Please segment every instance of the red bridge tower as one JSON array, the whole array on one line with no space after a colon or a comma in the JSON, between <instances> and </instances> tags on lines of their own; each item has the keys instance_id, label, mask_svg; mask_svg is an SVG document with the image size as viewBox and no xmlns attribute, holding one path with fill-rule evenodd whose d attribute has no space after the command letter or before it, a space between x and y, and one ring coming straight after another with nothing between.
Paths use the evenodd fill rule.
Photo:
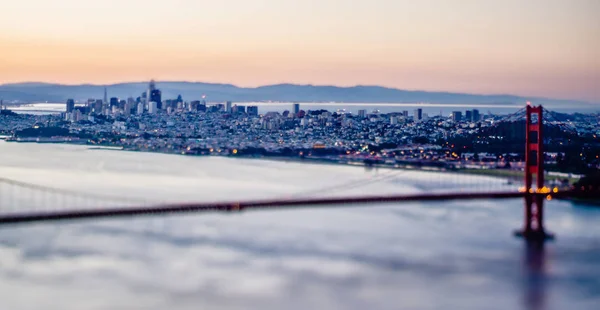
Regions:
<instances>
[{"instance_id":1,"label":"red bridge tower","mask_svg":"<svg viewBox=\"0 0 600 310\"><path fill-rule=\"evenodd\" d=\"M554 239L553 235L546 232L543 223L545 194L550 194L551 190L545 186L544 181L543 131L543 110L542 106L532 106L528 101L526 109L526 140L525 163L525 223L522 231L519 231L515 234L528 240L537 240ZM536 177L536 188L532 188L533 178L534 174ZM535 115L537 119L533 117Z\"/></svg>"}]
</instances>

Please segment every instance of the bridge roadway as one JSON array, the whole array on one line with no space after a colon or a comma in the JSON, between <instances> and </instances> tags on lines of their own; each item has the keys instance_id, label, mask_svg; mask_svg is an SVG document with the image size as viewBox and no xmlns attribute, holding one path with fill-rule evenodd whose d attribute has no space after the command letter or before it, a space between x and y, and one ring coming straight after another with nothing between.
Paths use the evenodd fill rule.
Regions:
<instances>
[{"instance_id":1,"label":"bridge roadway","mask_svg":"<svg viewBox=\"0 0 600 310\"><path fill-rule=\"evenodd\" d=\"M528 195L535 196L542 196L547 199L575 198L600 199L600 192L585 192L569 190L555 193L527 193L519 191L478 193L419 194L411 195L369 196L360 197L334 198L288 199L227 202L167 204L163 205L138 207L122 207L88 210L78 209L54 211L35 211L24 213L17 213L0 215L0 225L48 221L100 218L105 217L119 217L200 212L239 212L244 210L263 209L305 208L324 207L339 207L362 206L368 204L375 204L401 202L466 200L489 199L500 199L523 198Z\"/></svg>"}]
</instances>

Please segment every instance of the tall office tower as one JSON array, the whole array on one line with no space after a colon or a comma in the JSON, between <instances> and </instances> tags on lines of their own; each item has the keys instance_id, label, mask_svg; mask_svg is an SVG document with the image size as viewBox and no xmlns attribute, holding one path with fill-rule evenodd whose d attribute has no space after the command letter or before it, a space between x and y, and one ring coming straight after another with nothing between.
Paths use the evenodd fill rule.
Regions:
<instances>
[{"instance_id":1,"label":"tall office tower","mask_svg":"<svg viewBox=\"0 0 600 310\"><path fill-rule=\"evenodd\" d=\"M480 120L480 115L479 110L475 109L473 110L472 111L472 120L476 122Z\"/></svg>"},{"instance_id":2,"label":"tall office tower","mask_svg":"<svg viewBox=\"0 0 600 310\"><path fill-rule=\"evenodd\" d=\"M422 120L422 110L420 107L419 109L415 109L414 112L414 117L413 115L414 121L418 121Z\"/></svg>"},{"instance_id":3,"label":"tall office tower","mask_svg":"<svg viewBox=\"0 0 600 310\"><path fill-rule=\"evenodd\" d=\"M462 112L458 111L453 111L452 114L452 120L456 122L460 122L462 119Z\"/></svg>"},{"instance_id":4,"label":"tall office tower","mask_svg":"<svg viewBox=\"0 0 600 310\"><path fill-rule=\"evenodd\" d=\"M395 125L398 124L398 117L396 116L391 116L390 119L390 123L391 125Z\"/></svg>"},{"instance_id":5,"label":"tall office tower","mask_svg":"<svg viewBox=\"0 0 600 310\"><path fill-rule=\"evenodd\" d=\"M157 112L158 106L157 102L153 101L150 101L148 105L148 112L149 114L153 114Z\"/></svg>"},{"instance_id":6,"label":"tall office tower","mask_svg":"<svg viewBox=\"0 0 600 310\"><path fill-rule=\"evenodd\" d=\"M403 115L405 119L408 118L409 112L408 110L404 110L403 113Z\"/></svg>"},{"instance_id":7,"label":"tall office tower","mask_svg":"<svg viewBox=\"0 0 600 310\"><path fill-rule=\"evenodd\" d=\"M360 109L362 110L358 110L358 116L361 118L365 118L366 116L366 110L364 109Z\"/></svg>"},{"instance_id":8,"label":"tall office tower","mask_svg":"<svg viewBox=\"0 0 600 310\"><path fill-rule=\"evenodd\" d=\"M300 110L300 104L298 103L294 103L293 106L293 113L295 117L299 112Z\"/></svg>"},{"instance_id":9,"label":"tall office tower","mask_svg":"<svg viewBox=\"0 0 600 310\"><path fill-rule=\"evenodd\" d=\"M119 107L119 102L118 98L114 97L111 97L110 100L110 105L109 103L110 108L114 107L115 106Z\"/></svg>"},{"instance_id":10,"label":"tall office tower","mask_svg":"<svg viewBox=\"0 0 600 310\"><path fill-rule=\"evenodd\" d=\"M227 101L226 103L225 110L226 113L231 113L232 111L232 103L231 101Z\"/></svg>"},{"instance_id":11,"label":"tall office tower","mask_svg":"<svg viewBox=\"0 0 600 310\"><path fill-rule=\"evenodd\" d=\"M465 120L468 121L473 121L472 111L470 110L466 110L465 113Z\"/></svg>"},{"instance_id":12,"label":"tall office tower","mask_svg":"<svg viewBox=\"0 0 600 310\"><path fill-rule=\"evenodd\" d=\"M254 116L257 116L258 114L258 107L256 106L248 106L247 109L247 114Z\"/></svg>"},{"instance_id":13,"label":"tall office tower","mask_svg":"<svg viewBox=\"0 0 600 310\"><path fill-rule=\"evenodd\" d=\"M103 103L104 105L108 105L108 102L107 89L108 88L104 87L104 94Z\"/></svg>"},{"instance_id":14,"label":"tall office tower","mask_svg":"<svg viewBox=\"0 0 600 310\"><path fill-rule=\"evenodd\" d=\"M144 113L144 104L141 102L137 104L137 112L136 114L140 115Z\"/></svg>"},{"instance_id":15,"label":"tall office tower","mask_svg":"<svg viewBox=\"0 0 600 310\"><path fill-rule=\"evenodd\" d=\"M147 101L148 102L156 102L157 104L157 109L162 109L162 94L160 90L156 88L155 81L151 80L149 84L149 88L146 95Z\"/></svg>"},{"instance_id":16,"label":"tall office tower","mask_svg":"<svg viewBox=\"0 0 600 310\"><path fill-rule=\"evenodd\" d=\"M100 114L102 113L103 101L100 99L99 99L95 101L93 107L93 112L96 114Z\"/></svg>"},{"instance_id":17,"label":"tall office tower","mask_svg":"<svg viewBox=\"0 0 600 310\"><path fill-rule=\"evenodd\" d=\"M74 100L72 99L68 99L66 103L66 111L67 113L71 113L73 110L75 106Z\"/></svg>"}]
</instances>

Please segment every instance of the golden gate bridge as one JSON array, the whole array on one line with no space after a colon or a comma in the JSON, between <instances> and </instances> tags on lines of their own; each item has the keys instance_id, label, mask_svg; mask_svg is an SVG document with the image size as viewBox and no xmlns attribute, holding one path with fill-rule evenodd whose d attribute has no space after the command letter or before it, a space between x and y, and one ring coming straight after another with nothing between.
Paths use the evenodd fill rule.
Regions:
<instances>
[{"instance_id":1,"label":"golden gate bridge","mask_svg":"<svg viewBox=\"0 0 600 310\"><path fill-rule=\"evenodd\" d=\"M514 122L525 117L525 151L524 186L519 187L510 183L502 183L496 178L485 178L490 182L484 183L481 176L454 173L451 178L454 182L466 184L472 190L445 189L441 184L449 180L421 179L426 186L418 193L409 194L350 197L311 197L307 194L264 200L212 202L198 203L160 203L156 204L140 199L107 195L98 195L37 185L0 177L0 200L4 206L0 210L0 225L29 223L45 221L74 220L108 217L118 217L173 214L178 213L225 212L229 213L261 209L265 210L299 208L328 208L358 206L421 201L436 201L522 198L524 202L524 226L515 234L529 240L539 240L552 239L554 236L546 231L544 224L544 201L565 198L576 198L593 199L600 198L599 188L575 188L571 186L548 186L545 179L544 158L544 140L545 110L540 106L532 106L528 103L526 107L494 124ZM362 180L316 190L322 192L335 191L336 189L360 186L366 181ZM387 179L398 177L398 173L388 173L367 182L376 182ZM568 131L573 131L560 122L553 121L552 124ZM58 207L50 210L44 207L51 201Z\"/></svg>"}]
</instances>

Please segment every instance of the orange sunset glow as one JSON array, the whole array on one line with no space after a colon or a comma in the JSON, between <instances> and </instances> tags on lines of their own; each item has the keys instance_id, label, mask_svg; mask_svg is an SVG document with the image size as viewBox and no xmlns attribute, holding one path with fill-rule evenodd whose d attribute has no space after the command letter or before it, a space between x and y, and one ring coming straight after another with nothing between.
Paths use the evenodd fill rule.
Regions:
<instances>
[{"instance_id":1,"label":"orange sunset glow","mask_svg":"<svg viewBox=\"0 0 600 310\"><path fill-rule=\"evenodd\" d=\"M31 81L57 82L70 84L157 80L181 80L231 83L241 86L256 86L281 82L342 85L371 84L407 89L438 90L477 93L503 93L573 99L600 102L600 22L596 15L600 10L600 1L522 0L493 1L485 0L445 1L371 0L341 1L238 0L222 1L185 0L162 1L113 0L8 0L0 2L0 83Z\"/></svg>"}]
</instances>

